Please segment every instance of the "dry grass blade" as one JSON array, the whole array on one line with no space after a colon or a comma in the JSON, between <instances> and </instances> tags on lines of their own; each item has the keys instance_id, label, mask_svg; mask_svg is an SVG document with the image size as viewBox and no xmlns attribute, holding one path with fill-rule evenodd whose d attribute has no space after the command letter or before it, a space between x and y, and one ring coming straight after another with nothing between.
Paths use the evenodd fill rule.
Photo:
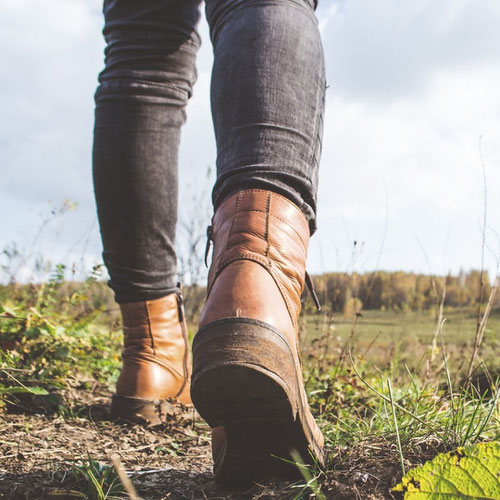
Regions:
<instances>
[{"instance_id":1,"label":"dry grass blade","mask_svg":"<svg viewBox=\"0 0 500 500\"><path fill-rule=\"evenodd\" d=\"M121 462L120 457L116 454L111 454L110 458L115 468L125 490L129 496L131 500L143 500L137 493Z\"/></svg>"},{"instance_id":2,"label":"dry grass blade","mask_svg":"<svg viewBox=\"0 0 500 500\"><path fill-rule=\"evenodd\" d=\"M437 345L439 336L442 326L444 322L444 305L446 297L446 282L444 278L443 281L441 299L439 305L437 322L436 324L436 328L434 332L432 344L431 358L430 360L431 364L434 362L436 354L438 350Z\"/></svg>"},{"instance_id":3,"label":"dry grass blade","mask_svg":"<svg viewBox=\"0 0 500 500\"><path fill-rule=\"evenodd\" d=\"M392 413L396 436L397 444L400 460L402 472L403 477L405 473L404 457L403 456L401 443L396 415L395 409L395 405L393 395L391 383L390 379L387 379L387 384L389 393Z\"/></svg>"},{"instance_id":4,"label":"dry grass blade","mask_svg":"<svg viewBox=\"0 0 500 500\"><path fill-rule=\"evenodd\" d=\"M474 346L470 361L466 379L466 384L470 383L471 377L474 371L473 365L478 355L482 342L485 330L489 317L491 313L496 294L499 284L499 278L497 277L491 290L487 304L484 312L482 316L478 321L476 333L474 342Z\"/></svg>"},{"instance_id":5,"label":"dry grass blade","mask_svg":"<svg viewBox=\"0 0 500 500\"><path fill-rule=\"evenodd\" d=\"M479 138L479 154L483 177L483 215L482 234L481 257L480 280L480 286L477 310L477 324L473 350L469 364L466 380L466 385L469 384L473 371L473 366L479 351L487 320L496 291L496 285L492 288L485 312L482 316L481 311L483 302L485 285L484 274L484 265L486 242L487 218L487 194L488 196L487 186L486 169L482 153L482 135Z\"/></svg>"}]
</instances>

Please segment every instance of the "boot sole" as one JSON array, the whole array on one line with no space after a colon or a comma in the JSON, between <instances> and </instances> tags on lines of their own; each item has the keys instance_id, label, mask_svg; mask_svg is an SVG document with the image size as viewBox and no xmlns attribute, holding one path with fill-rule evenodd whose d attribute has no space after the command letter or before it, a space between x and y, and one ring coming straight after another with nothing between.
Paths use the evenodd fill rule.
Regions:
<instances>
[{"instance_id":1,"label":"boot sole","mask_svg":"<svg viewBox=\"0 0 500 500\"><path fill-rule=\"evenodd\" d=\"M182 414L179 405L168 400L150 399L140 398L115 394L112 396L111 413L111 418L114 420L123 421L136 424L140 424L149 427L163 424L170 418Z\"/></svg>"},{"instance_id":2,"label":"boot sole","mask_svg":"<svg viewBox=\"0 0 500 500\"><path fill-rule=\"evenodd\" d=\"M211 427L225 426L226 446L219 456L215 458L214 471L216 482L225 486L238 486L271 476L300 477L300 471L291 455L294 450L299 454L303 463L308 465L323 464L323 450L316 441L305 417L306 402L302 400L299 388L302 382L296 373L293 354L288 343L279 332L270 325L257 320L245 318L227 318L207 325L198 332L193 343L194 370L191 388L191 398L198 412Z\"/></svg>"}]
</instances>

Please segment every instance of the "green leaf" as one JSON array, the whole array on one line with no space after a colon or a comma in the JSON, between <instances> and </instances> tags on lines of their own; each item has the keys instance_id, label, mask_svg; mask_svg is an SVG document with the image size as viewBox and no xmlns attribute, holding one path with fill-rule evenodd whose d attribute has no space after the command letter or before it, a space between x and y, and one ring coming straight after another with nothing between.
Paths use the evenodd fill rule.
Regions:
<instances>
[{"instance_id":1,"label":"green leaf","mask_svg":"<svg viewBox=\"0 0 500 500\"><path fill-rule=\"evenodd\" d=\"M55 489L54 489L47 492L48 497L49 496L63 496L67 498L69 497L76 498L82 498L86 499L88 498L86 494L78 491L73 490Z\"/></svg>"},{"instance_id":2,"label":"green leaf","mask_svg":"<svg viewBox=\"0 0 500 500\"><path fill-rule=\"evenodd\" d=\"M18 315L18 310L14 307L9 305L3 304L4 305L0 305L0 315L1 313L3 318L16 318Z\"/></svg>"},{"instance_id":3,"label":"green leaf","mask_svg":"<svg viewBox=\"0 0 500 500\"><path fill-rule=\"evenodd\" d=\"M14 386L12 387L0 387L0 393L7 394L19 394L26 393L24 394L43 395L47 395L49 394L47 390L41 387L30 387Z\"/></svg>"},{"instance_id":4,"label":"green leaf","mask_svg":"<svg viewBox=\"0 0 500 500\"><path fill-rule=\"evenodd\" d=\"M444 454L440 454L422 466L414 469L407 473L393 491L404 493L404 500L449 500L453 499L488 500L500 500L500 442L490 442L488 443L480 443L473 447L459 448L455 451Z\"/></svg>"}]
</instances>

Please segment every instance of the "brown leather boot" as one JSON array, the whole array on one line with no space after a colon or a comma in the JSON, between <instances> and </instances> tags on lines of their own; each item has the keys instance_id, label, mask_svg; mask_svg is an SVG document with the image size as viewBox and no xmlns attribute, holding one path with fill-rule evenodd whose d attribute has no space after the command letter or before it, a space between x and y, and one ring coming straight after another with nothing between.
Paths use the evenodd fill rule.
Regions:
<instances>
[{"instance_id":1,"label":"brown leather boot","mask_svg":"<svg viewBox=\"0 0 500 500\"><path fill-rule=\"evenodd\" d=\"M214 430L213 449L215 479L222 484L244 483L271 475L297 475L297 468L275 457L290 459L290 451L296 449L305 463L323 463L323 437L310 411L305 393L298 350L297 321L301 306L300 299L306 277L305 267L309 236L308 223L299 208L278 193L261 190L244 190L228 199L216 210L209 233L214 245L213 259L208 278L208 298L201 317L199 330L193 344L193 376L191 393L194 405L200 414Z\"/></svg>"},{"instance_id":2,"label":"brown leather boot","mask_svg":"<svg viewBox=\"0 0 500 500\"><path fill-rule=\"evenodd\" d=\"M191 404L189 389L191 362L181 292L170 294L159 299L134 303L120 304L123 322L124 346L122 353L123 366L116 385L116 393L112 399L112 417L152 425L157 425L165 421L167 416L176 412L176 402L185 405Z\"/></svg>"}]
</instances>

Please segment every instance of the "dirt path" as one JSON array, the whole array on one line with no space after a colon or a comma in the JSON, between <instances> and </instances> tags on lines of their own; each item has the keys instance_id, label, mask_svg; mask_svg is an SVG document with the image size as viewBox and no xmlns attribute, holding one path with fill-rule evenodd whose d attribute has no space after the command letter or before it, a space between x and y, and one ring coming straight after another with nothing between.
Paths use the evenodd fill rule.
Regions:
<instances>
[{"instance_id":1,"label":"dirt path","mask_svg":"<svg viewBox=\"0 0 500 500\"><path fill-rule=\"evenodd\" d=\"M260 496L266 488L255 487L245 492L228 492L217 487L213 481L209 433L208 427L192 412L173 417L163 426L150 429L137 425L113 423L109 418L110 394L98 394L86 391L73 391L65 396L74 402L73 414L63 417L59 415L42 413L43 405L37 408L35 398L33 412L13 413L9 412L0 416L0 498L13 499L25 499L64 498L64 491L74 488L75 480L71 470L74 464L89 457L104 464L109 464L111 455L117 453L126 471L138 472L134 481L143 499L184 499L253 498ZM275 491L284 489L276 483L268 486L275 492L269 498L278 498Z\"/></svg>"},{"instance_id":2,"label":"dirt path","mask_svg":"<svg viewBox=\"0 0 500 500\"><path fill-rule=\"evenodd\" d=\"M208 427L192 413L174 417L162 427L147 429L139 425L117 424L109 420L110 394L102 389L91 391L73 391L65 397L73 402L71 412L65 415L47 413L45 408L33 406L30 412L0 414L0 498L16 499L74 498L65 493L75 487L75 478L71 468L77 463L90 457L104 464L109 464L112 453L118 454L125 470L139 473L134 480L142 499L208 499L295 498L301 489L282 481L271 481L263 485L256 485L246 491L229 491L218 488L213 481ZM394 485L399 465L396 455L373 444L354 450L329 450L332 457L330 469L322 479L323 490L328 498L368 500L390 498L389 488ZM301 498L315 498L309 493L303 493Z\"/></svg>"},{"instance_id":3,"label":"dirt path","mask_svg":"<svg viewBox=\"0 0 500 500\"><path fill-rule=\"evenodd\" d=\"M127 471L142 471L136 483L146 492L145 498L205 498L203 491L212 492L215 488L211 474L210 446L205 425L191 413L173 418L167 425L151 430L138 425L116 424L109 420L110 395L98 396L81 391L77 396L82 404L76 414L64 418L58 415L47 415L32 413L10 413L0 416L0 498L25 498L34 499L52 497L53 490L70 489L74 481L71 469L76 462L89 457L100 462L108 464L113 453L117 453Z\"/></svg>"}]
</instances>

